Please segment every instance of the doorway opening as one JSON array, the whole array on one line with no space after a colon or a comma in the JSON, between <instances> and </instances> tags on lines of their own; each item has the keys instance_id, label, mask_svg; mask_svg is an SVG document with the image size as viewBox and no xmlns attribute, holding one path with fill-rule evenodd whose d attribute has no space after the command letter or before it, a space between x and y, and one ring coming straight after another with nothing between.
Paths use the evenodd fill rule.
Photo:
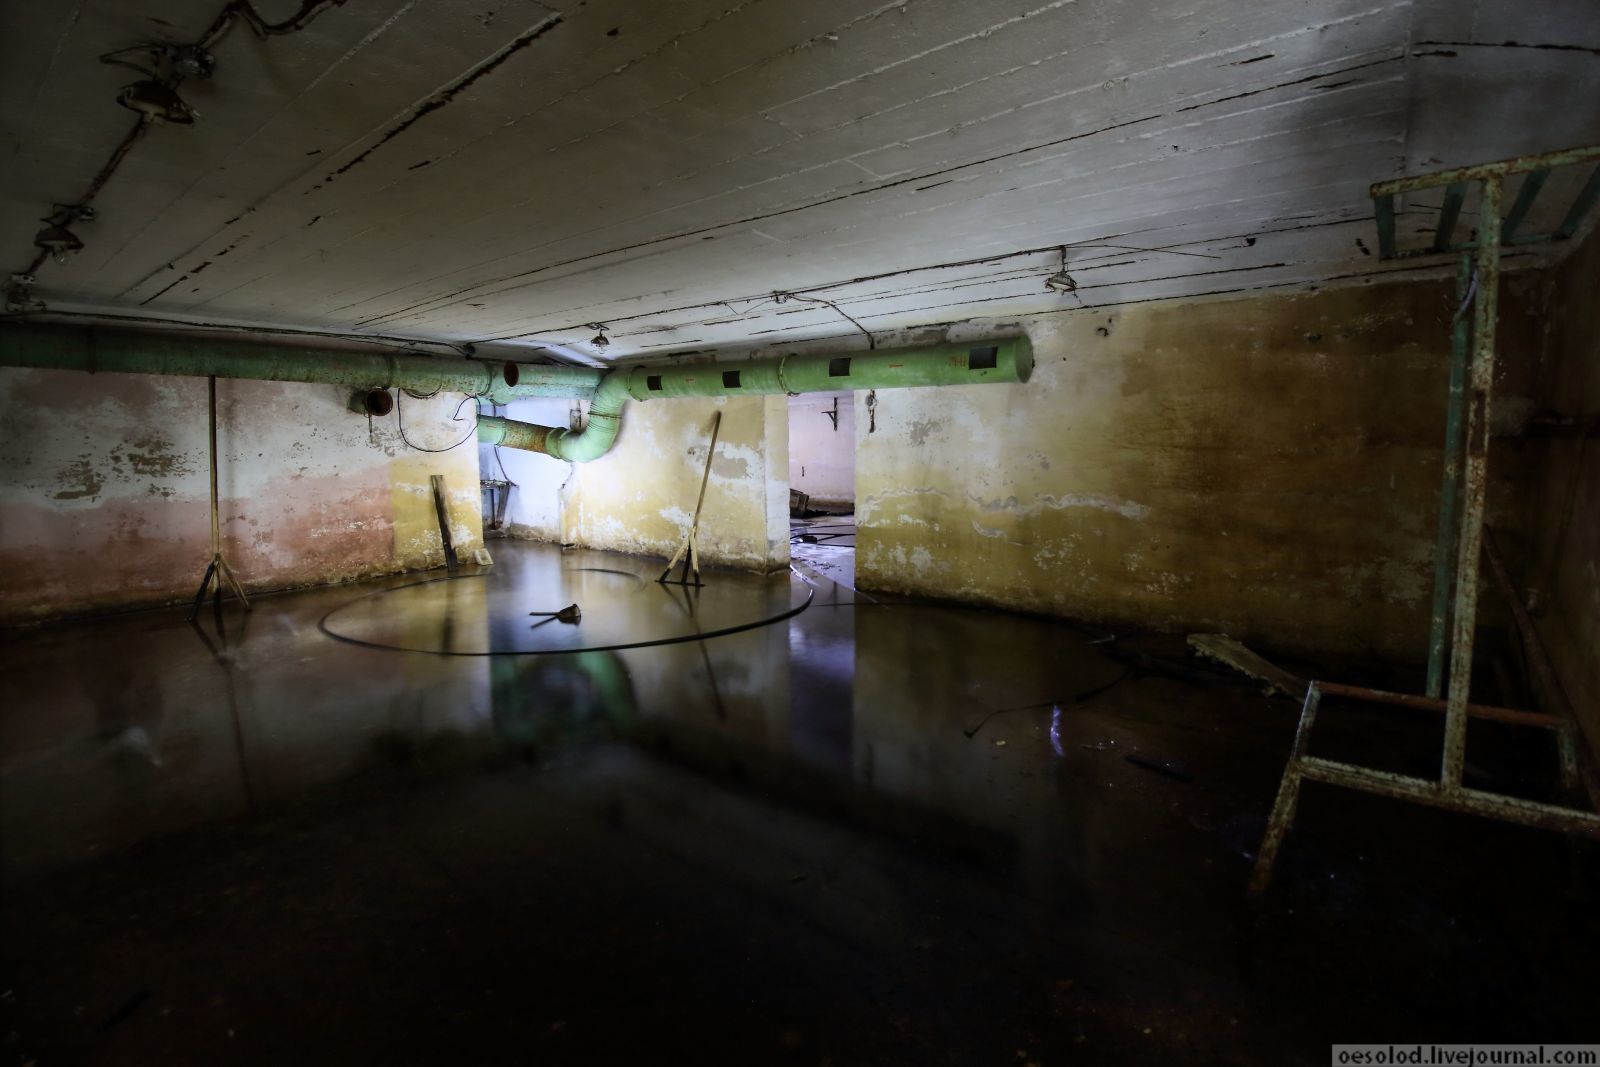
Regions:
<instances>
[{"instance_id":1,"label":"doorway opening","mask_svg":"<svg viewBox=\"0 0 1600 1067\"><path fill-rule=\"evenodd\" d=\"M854 393L845 391L790 397L788 414L791 557L809 566L840 585L855 588L855 458L856 446Z\"/></svg>"}]
</instances>

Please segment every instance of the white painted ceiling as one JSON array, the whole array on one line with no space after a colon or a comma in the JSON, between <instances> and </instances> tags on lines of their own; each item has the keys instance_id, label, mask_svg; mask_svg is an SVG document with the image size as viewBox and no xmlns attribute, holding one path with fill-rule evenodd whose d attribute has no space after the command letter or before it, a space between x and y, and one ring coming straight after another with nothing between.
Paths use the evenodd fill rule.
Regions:
<instances>
[{"instance_id":1,"label":"white painted ceiling","mask_svg":"<svg viewBox=\"0 0 1600 1067\"><path fill-rule=\"evenodd\" d=\"M217 71L178 89L201 113L194 128L155 127L140 139L94 201L99 217L73 225L88 247L66 263L40 266L35 291L55 309L463 341L513 340L576 358L634 356L852 334L940 323L1359 277L1431 262L1377 263L1367 184L1387 177L1600 141L1600 4L1592 0L893 0L347 0L320 8L302 31L261 39L238 23L216 44ZM98 62L100 54L148 40L195 41L216 18L222 0L6 2L0 10L6 179L0 189L0 249L20 272L51 203L78 201L134 120L113 98L137 74ZM1400 217L1403 235L1432 227L1426 197ZM1063 247L1077 293L1046 290ZM300 0L256 0L268 22L293 16ZM594 322L609 326L610 349L591 348Z\"/></svg>"}]
</instances>

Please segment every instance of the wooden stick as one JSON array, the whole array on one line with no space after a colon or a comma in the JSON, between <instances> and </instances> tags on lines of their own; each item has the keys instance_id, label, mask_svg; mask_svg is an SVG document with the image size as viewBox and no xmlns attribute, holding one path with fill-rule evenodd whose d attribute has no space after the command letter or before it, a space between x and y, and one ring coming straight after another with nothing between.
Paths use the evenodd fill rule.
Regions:
<instances>
[{"instance_id":1,"label":"wooden stick","mask_svg":"<svg viewBox=\"0 0 1600 1067\"><path fill-rule=\"evenodd\" d=\"M699 567L697 530L707 490L715 449L720 431L721 410L714 413L711 437L700 488L690 527L683 541L668 563L657 582L663 582L667 580L672 570L681 560L684 564L683 584L688 584L687 577L692 566L697 585L699 581Z\"/></svg>"}]
</instances>

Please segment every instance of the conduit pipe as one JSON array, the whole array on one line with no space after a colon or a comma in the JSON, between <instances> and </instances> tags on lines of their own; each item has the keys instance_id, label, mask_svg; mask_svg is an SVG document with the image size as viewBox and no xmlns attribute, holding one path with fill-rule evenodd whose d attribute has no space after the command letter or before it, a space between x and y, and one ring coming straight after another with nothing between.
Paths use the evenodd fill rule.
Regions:
<instances>
[{"instance_id":1,"label":"conduit pipe","mask_svg":"<svg viewBox=\"0 0 1600 1067\"><path fill-rule=\"evenodd\" d=\"M627 388L630 372L618 370L608 374L600 384L591 402L587 424L581 431L545 426L492 416L479 416L477 434L479 442L548 454L572 462L588 462L610 451L620 428L621 414L629 398Z\"/></svg>"},{"instance_id":2,"label":"conduit pipe","mask_svg":"<svg viewBox=\"0 0 1600 1067\"><path fill-rule=\"evenodd\" d=\"M1021 337L848 354L788 355L776 360L740 363L711 363L618 369L609 373L596 391L586 429L575 431L480 415L477 435L480 442L544 453L574 462L585 462L606 454L616 438L627 399L787 394L852 390L1027 382L1033 363L1030 339Z\"/></svg>"},{"instance_id":3,"label":"conduit pipe","mask_svg":"<svg viewBox=\"0 0 1600 1067\"><path fill-rule=\"evenodd\" d=\"M602 373L592 368L509 363L310 348L286 348L230 337L211 335L177 335L93 327L15 325L0 327L0 366L96 372L156 374L329 384L361 389L403 388L418 392L461 392L503 403L522 397L588 397L599 385Z\"/></svg>"}]
</instances>

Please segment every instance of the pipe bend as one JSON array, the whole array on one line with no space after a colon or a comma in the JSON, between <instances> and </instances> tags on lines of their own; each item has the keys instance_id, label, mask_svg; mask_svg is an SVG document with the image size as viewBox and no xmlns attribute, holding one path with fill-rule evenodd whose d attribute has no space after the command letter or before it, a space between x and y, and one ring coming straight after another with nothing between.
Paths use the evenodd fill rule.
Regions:
<instances>
[{"instance_id":1,"label":"pipe bend","mask_svg":"<svg viewBox=\"0 0 1600 1067\"><path fill-rule=\"evenodd\" d=\"M552 427L481 415L478 424L478 441L547 454L571 462L588 462L606 454L612 447L620 430L622 413L629 398L627 390L628 371L612 370L602 379L591 403L587 425L579 432L563 427Z\"/></svg>"}]
</instances>

